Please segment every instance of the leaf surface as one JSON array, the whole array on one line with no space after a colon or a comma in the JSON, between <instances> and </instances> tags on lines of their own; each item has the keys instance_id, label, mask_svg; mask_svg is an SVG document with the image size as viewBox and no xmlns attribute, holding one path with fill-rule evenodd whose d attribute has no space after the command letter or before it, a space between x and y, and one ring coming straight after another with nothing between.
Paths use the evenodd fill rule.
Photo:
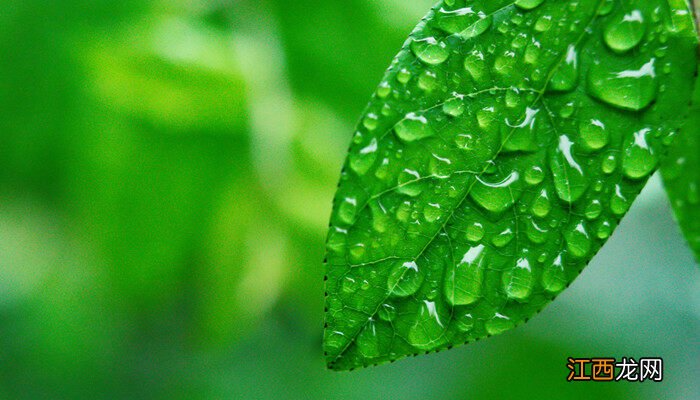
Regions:
<instances>
[{"instance_id":1,"label":"leaf surface","mask_svg":"<svg viewBox=\"0 0 700 400\"><path fill-rule=\"evenodd\" d=\"M585 0L567 3L548 0L488 1L445 0L437 4L415 29L387 72L357 126L335 199L327 244L326 322L324 349L329 369L350 369L392 361L408 355L436 351L507 331L536 314L575 279L611 234L657 165L659 156L680 123L679 107L687 107L695 65L693 54L696 38L686 3L661 1L625 1Z\"/></svg>"}]
</instances>

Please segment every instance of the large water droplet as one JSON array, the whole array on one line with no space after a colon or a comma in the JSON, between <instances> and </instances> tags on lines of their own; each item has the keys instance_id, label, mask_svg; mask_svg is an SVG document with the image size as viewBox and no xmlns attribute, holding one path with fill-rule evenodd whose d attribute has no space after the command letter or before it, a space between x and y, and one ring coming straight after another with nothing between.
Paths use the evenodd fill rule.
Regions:
<instances>
[{"instance_id":1,"label":"large water droplet","mask_svg":"<svg viewBox=\"0 0 700 400\"><path fill-rule=\"evenodd\" d=\"M448 10L444 8L440 8L437 13L436 18L438 26L447 33L454 34L459 33L471 27L471 25L483 19L486 15L482 12L477 12L471 7L465 7L453 10Z\"/></svg>"},{"instance_id":2,"label":"large water droplet","mask_svg":"<svg viewBox=\"0 0 700 400\"><path fill-rule=\"evenodd\" d=\"M510 299L525 300L530 296L534 284L532 269L529 261L525 258L521 258L516 263L515 267L505 272L502 278L504 291Z\"/></svg>"},{"instance_id":3,"label":"large water droplet","mask_svg":"<svg viewBox=\"0 0 700 400\"><path fill-rule=\"evenodd\" d=\"M375 231L379 233L384 233L388 228L390 219L389 215L386 210L378 200L374 202L370 203L370 207L372 214L372 226Z\"/></svg>"},{"instance_id":4,"label":"large water droplet","mask_svg":"<svg viewBox=\"0 0 700 400\"><path fill-rule=\"evenodd\" d=\"M618 216L624 215L629 209L630 205L628 200L622 192L622 188L619 184L615 186L615 192L610 201L610 208L613 213Z\"/></svg>"},{"instance_id":5,"label":"large water droplet","mask_svg":"<svg viewBox=\"0 0 700 400\"><path fill-rule=\"evenodd\" d=\"M605 43L613 50L617 52L625 52L630 50L637 46L641 41L645 33L646 27L642 13L637 9L627 14L612 19L605 29L604 34Z\"/></svg>"},{"instance_id":6,"label":"large water droplet","mask_svg":"<svg viewBox=\"0 0 700 400\"><path fill-rule=\"evenodd\" d=\"M655 58L646 63L636 70L610 71L608 66L602 63L594 64L591 68L588 77L588 91L594 97L612 106L626 110L639 111L649 106L656 97L658 92L658 83L656 79Z\"/></svg>"},{"instance_id":7,"label":"large water droplet","mask_svg":"<svg viewBox=\"0 0 700 400\"><path fill-rule=\"evenodd\" d=\"M604 123L597 119L592 119L588 120L582 120L579 126L580 134L582 141L582 143L586 149L593 151L600 150L608 144L609 138L608 132Z\"/></svg>"},{"instance_id":8,"label":"large water droplet","mask_svg":"<svg viewBox=\"0 0 700 400\"><path fill-rule=\"evenodd\" d=\"M408 342L415 347L421 350L431 350L443 344L445 340L445 328L442 321L435 302L429 301L423 301L420 307L419 315L415 323L410 329L408 335Z\"/></svg>"},{"instance_id":9,"label":"large water droplet","mask_svg":"<svg viewBox=\"0 0 700 400\"><path fill-rule=\"evenodd\" d=\"M443 104L443 111L444 113L453 117L457 117L461 116L464 112L465 108L463 99L460 97L455 97L448 100Z\"/></svg>"},{"instance_id":10,"label":"large water droplet","mask_svg":"<svg viewBox=\"0 0 700 400\"><path fill-rule=\"evenodd\" d=\"M410 47L414 54L424 63L432 65L437 65L442 63L449 57L449 50L444 42L439 42L433 37L430 37L422 39L414 39L411 43Z\"/></svg>"},{"instance_id":11,"label":"large water droplet","mask_svg":"<svg viewBox=\"0 0 700 400\"><path fill-rule=\"evenodd\" d=\"M506 141L503 146L505 151L520 151L529 152L537 150L538 148L535 138L537 116L540 110L527 107L521 123L513 124L506 120Z\"/></svg>"},{"instance_id":12,"label":"large water droplet","mask_svg":"<svg viewBox=\"0 0 700 400\"><path fill-rule=\"evenodd\" d=\"M481 81L485 74L486 69L485 62L485 58L482 52L477 50L473 50L465 59L464 66L466 70L472 77L477 82Z\"/></svg>"},{"instance_id":13,"label":"large water droplet","mask_svg":"<svg viewBox=\"0 0 700 400\"><path fill-rule=\"evenodd\" d=\"M394 130L399 138L406 142L410 142L422 139L434 135L434 132L425 116L414 113L409 113L395 126Z\"/></svg>"},{"instance_id":14,"label":"large water droplet","mask_svg":"<svg viewBox=\"0 0 700 400\"><path fill-rule=\"evenodd\" d=\"M347 237L348 231L338 227L336 227L330 230L326 246L330 253L338 253L342 252L345 248L347 244Z\"/></svg>"},{"instance_id":15,"label":"large water droplet","mask_svg":"<svg viewBox=\"0 0 700 400\"><path fill-rule=\"evenodd\" d=\"M485 329L489 335L495 335L500 334L511 329L515 326L513 321L508 317L502 314L496 313L493 318L489 319L485 324Z\"/></svg>"},{"instance_id":16,"label":"large water droplet","mask_svg":"<svg viewBox=\"0 0 700 400\"><path fill-rule=\"evenodd\" d=\"M391 295L398 297L407 297L417 292L424 280L424 273L419 268L416 262L405 262L403 263L398 263L392 270L388 278L387 285Z\"/></svg>"},{"instance_id":17,"label":"large water droplet","mask_svg":"<svg viewBox=\"0 0 700 400\"><path fill-rule=\"evenodd\" d=\"M413 197L420 195L423 191L424 185L420 175L417 171L406 168L399 173L397 181L398 185L396 189L397 192Z\"/></svg>"},{"instance_id":18,"label":"large water droplet","mask_svg":"<svg viewBox=\"0 0 700 400\"><path fill-rule=\"evenodd\" d=\"M549 30L551 28L553 24L551 15L544 15L537 19L534 27L537 32L545 32Z\"/></svg>"},{"instance_id":19,"label":"large water droplet","mask_svg":"<svg viewBox=\"0 0 700 400\"><path fill-rule=\"evenodd\" d=\"M543 189L533 203L531 209L533 214L538 217L542 218L547 216L551 210L551 205L548 194L546 189Z\"/></svg>"},{"instance_id":20,"label":"large water droplet","mask_svg":"<svg viewBox=\"0 0 700 400\"><path fill-rule=\"evenodd\" d=\"M356 216L357 210L357 199L353 197L348 197L343 199L338 209L338 216L343 223L348 224L353 224Z\"/></svg>"},{"instance_id":21,"label":"large water droplet","mask_svg":"<svg viewBox=\"0 0 700 400\"><path fill-rule=\"evenodd\" d=\"M506 246L514 239L515 235L512 229L507 228L493 237L492 240L493 245L498 248L502 248Z\"/></svg>"},{"instance_id":22,"label":"large water droplet","mask_svg":"<svg viewBox=\"0 0 700 400\"><path fill-rule=\"evenodd\" d=\"M527 184L532 185L537 185L543 181L545 176L545 172L541 167L537 166L533 166L527 170L525 174L525 180Z\"/></svg>"},{"instance_id":23,"label":"large water droplet","mask_svg":"<svg viewBox=\"0 0 700 400\"><path fill-rule=\"evenodd\" d=\"M383 303L379 308L378 312L378 316L383 320L388 322L392 322L396 317L397 313L396 308L392 305L387 303Z\"/></svg>"},{"instance_id":24,"label":"large water droplet","mask_svg":"<svg viewBox=\"0 0 700 400\"><path fill-rule=\"evenodd\" d=\"M356 292L359 286L359 284L356 279L356 278L350 276L346 276L342 281L341 288L343 292L350 294Z\"/></svg>"},{"instance_id":25,"label":"large water droplet","mask_svg":"<svg viewBox=\"0 0 700 400\"><path fill-rule=\"evenodd\" d=\"M586 206L585 214L586 218L590 220L594 220L598 218L601 214L603 210L603 208L602 204L598 199L591 201L587 207Z\"/></svg>"},{"instance_id":26,"label":"large water droplet","mask_svg":"<svg viewBox=\"0 0 700 400\"><path fill-rule=\"evenodd\" d=\"M423 212L426 222L431 223L438 221L444 213L442 210L440 205L436 203L428 203Z\"/></svg>"},{"instance_id":27,"label":"large water droplet","mask_svg":"<svg viewBox=\"0 0 700 400\"><path fill-rule=\"evenodd\" d=\"M532 242L537 244L541 244L545 243L548 238L549 231L545 228L541 226L532 218L527 225L527 229L526 231L528 238Z\"/></svg>"},{"instance_id":28,"label":"large water droplet","mask_svg":"<svg viewBox=\"0 0 700 400\"><path fill-rule=\"evenodd\" d=\"M457 34L460 37L464 39L468 39L476 37L482 34L491 26L493 17L483 13L479 13L479 19Z\"/></svg>"},{"instance_id":29,"label":"large water droplet","mask_svg":"<svg viewBox=\"0 0 700 400\"><path fill-rule=\"evenodd\" d=\"M520 8L521 8L525 10L530 10L535 8L542 4L545 0L516 0L514 4Z\"/></svg>"},{"instance_id":30,"label":"large water droplet","mask_svg":"<svg viewBox=\"0 0 700 400\"><path fill-rule=\"evenodd\" d=\"M356 341L358 349L363 356L367 358L373 358L381 356L387 353L389 344L392 337L391 328L386 326L380 321L375 321L370 319L370 320L359 334Z\"/></svg>"},{"instance_id":31,"label":"large water droplet","mask_svg":"<svg viewBox=\"0 0 700 400\"><path fill-rule=\"evenodd\" d=\"M473 247L465 253L461 261L447 271L444 281L444 291L446 298L451 305L467 305L476 302L481 296L484 268L484 252L485 248L482 244L478 246Z\"/></svg>"},{"instance_id":32,"label":"large water droplet","mask_svg":"<svg viewBox=\"0 0 700 400\"><path fill-rule=\"evenodd\" d=\"M460 314L455 317L455 321L458 329L463 332L470 332L473 328L475 323L472 314L468 313L464 314Z\"/></svg>"},{"instance_id":33,"label":"large water droplet","mask_svg":"<svg viewBox=\"0 0 700 400\"><path fill-rule=\"evenodd\" d=\"M574 158L572 152L573 142L565 135L561 135L558 148L552 154L550 158L550 166L554 179L555 186L558 196L563 200L570 203L577 201L587 189L589 184L580 165Z\"/></svg>"},{"instance_id":34,"label":"large water droplet","mask_svg":"<svg viewBox=\"0 0 700 400\"><path fill-rule=\"evenodd\" d=\"M625 147L625 151L623 157L623 170L626 176L632 179L640 179L645 177L652 173L656 167L658 162L654 149L647 143L647 137L651 130L647 128L636 132L626 140Z\"/></svg>"},{"instance_id":35,"label":"large water droplet","mask_svg":"<svg viewBox=\"0 0 700 400\"><path fill-rule=\"evenodd\" d=\"M551 293L560 293L566 286L567 282L562 260L562 255L559 255L551 264L546 266L543 272L542 281L544 289Z\"/></svg>"},{"instance_id":36,"label":"large water droplet","mask_svg":"<svg viewBox=\"0 0 700 400\"><path fill-rule=\"evenodd\" d=\"M571 44L568 48L566 55L566 57L556 70L551 79L547 88L551 91L561 92L565 92L573 90L579 82L578 55L575 45Z\"/></svg>"},{"instance_id":37,"label":"large water droplet","mask_svg":"<svg viewBox=\"0 0 700 400\"><path fill-rule=\"evenodd\" d=\"M349 157L350 167L354 171L359 175L364 175L373 165L377 158L378 143L376 138L373 138L369 144L361 149L357 152L352 152Z\"/></svg>"},{"instance_id":38,"label":"large water droplet","mask_svg":"<svg viewBox=\"0 0 700 400\"><path fill-rule=\"evenodd\" d=\"M516 54L511 51L507 51L499 57L497 57L494 63L494 70L498 73L505 76L509 76L513 73L516 63Z\"/></svg>"},{"instance_id":39,"label":"large water droplet","mask_svg":"<svg viewBox=\"0 0 700 400\"><path fill-rule=\"evenodd\" d=\"M578 258L582 258L588 255L591 249L591 241L583 223L579 223L574 227L564 233L567 244L567 248L571 256Z\"/></svg>"},{"instance_id":40,"label":"large water droplet","mask_svg":"<svg viewBox=\"0 0 700 400\"><path fill-rule=\"evenodd\" d=\"M513 171L504 179L498 182L489 182L483 177L477 177L477 182L475 182L470 194L474 201L487 210L496 213L500 213L509 209L519 198L522 192L519 184L520 178L517 172Z\"/></svg>"}]
</instances>

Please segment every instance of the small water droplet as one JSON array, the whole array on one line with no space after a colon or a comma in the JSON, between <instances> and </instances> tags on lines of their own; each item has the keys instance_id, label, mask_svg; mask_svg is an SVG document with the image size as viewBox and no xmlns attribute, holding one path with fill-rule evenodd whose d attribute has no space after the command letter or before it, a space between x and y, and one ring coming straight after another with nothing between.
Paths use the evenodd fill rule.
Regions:
<instances>
[{"instance_id":1,"label":"small water droplet","mask_svg":"<svg viewBox=\"0 0 700 400\"><path fill-rule=\"evenodd\" d=\"M338 253L342 252L345 248L347 244L347 230L341 228L335 227L329 231L329 234L327 242L327 249L332 253Z\"/></svg>"},{"instance_id":2,"label":"small water droplet","mask_svg":"<svg viewBox=\"0 0 700 400\"><path fill-rule=\"evenodd\" d=\"M446 61L449 55L449 50L444 42L439 42L433 37L429 37L422 39L414 39L411 43L410 47L414 54L423 62L430 65L438 65Z\"/></svg>"},{"instance_id":3,"label":"small water droplet","mask_svg":"<svg viewBox=\"0 0 700 400\"><path fill-rule=\"evenodd\" d=\"M603 16L608 15L614 8L614 0L604 0L606 1L602 4L598 10L598 15Z\"/></svg>"},{"instance_id":4,"label":"small water droplet","mask_svg":"<svg viewBox=\"0 0 700 400\"><path fill-rule=\"evenodd\" d=\"M479 13L479 19L473 23L465 29L457 34L460 37L466 40L472 38L479 36L488 30L491 26L493 17L489 15L483 13Z\"/></svg>"},{"instance_id":5,"label":"small water droplet","mask_svg":"<svg viewBox=\"0 0 700 400\"><path fill-rule=\"evenodd\" d=\"M464 112L465 108L463 99L458 97L450 99L443 104L443 112L448 115L453 117L457 117L461 116Z\"/></svg>"},{"instance_id":6,"label":"small water droplet","mask_svg":"<svg viewBox=\"0 0 700 400\"><path fill-rule=\"evenodd\" d=\"M586 218L590 220L594 220L598 218L601 214L603 210L603 208L602 204L598 199L591 201L586 208L585 213Z\"/></svg>"},{"instance_id":7,"label":"small water droplet","mask_svg":"<svg viewBox=\"0 0 700 400\"><path fill-rule=\"evenodd\" d=\"M554 179L555 186L558 196L563 200L570 203L577 201L587 190L589 183L584 174L582 167L575 159L572 153L573 142L565 135L561 135L558 148L552 154L550 158L550 166Z\"/></svg>"},{"instance_id":8,"label":"small water droplet","mask_svg":"<svg viewBox=\"0 0 700 400\"><path fill-rule=\"evenodd\" d=\"M597 237L602 240L609 238L612 233L613 229L613 227L611 223L607 221L602 221L599 226L597 232Z\"/></svg>"},{"instance_id":9,"label":"small water droplet","mask_svg":"<svg viewBox=\"0 0 700 400\"><path fill-rule=\"evenodd\" d=\"M642 14L640 10L635 10L627 14L612 19L605 29L604 34L604 38L605 42L612 50L620 53L628 51L636 47L641 42L646 30L646 25Z\"/></svg>"},{"instance_id":10,"label":"small water droplet","mask_svg":"<svg viewBox=\"0 0 700 400\"><path fill-rule=\"evenodd\" d=\"M390 304L384 303L379 307L378 314L381 319L388 322L392 322L396 317L397 311L396 313L396 308Z\"/></svg>"},{"instance_id":11,"label":"small water droplet","mask_svg":"<svg viewBox=\"0 0 700 400\"><path fill-rule=\"evenodd\" d=\"M468 313L463 313L455 316L455 321L458 329L462 332L470 332L473 328L475 323L472 314Z\"/></svg>"},{"instance_id":12,"label":"small water droplet","mask_svg":"<svg viewBox=\"0 0 700 400\"><path fill-rule=\"evenodd\" d=\"M552 26L552 16L550 15L544 15L537 19L534 27L537 32L545 32L549 30Z\"/></svg>"},{"instance_id":13,"label":"small water droplet","mask_svg":"<svg viewBox=\"0 0 700 400\"><path fill-rule=\"evenodd\" d=\"M500 334L511 329L515 326L513 321L508 317L502 314L496 313L494 317L485 322L485 328L489 335L495 335Z\"/></svg>"},{"instance_id":14,"label":"small water droplet","mask_svg":"<svg viewBox=\"0 0 700 400\"><path fill-rule=\"evenodd\" d=\"M471 25L485 17L485 13L476 11L471 7L465 7L453 10L448 10L443 7L438 10L436 17L438 26L444 31L451 34L456 34L468 29Z\"/></svg>"},{"instance_id":15,"label":"small water droplet","mask_svg":"<svg viewBox=\"0 0 700 400\"><path fill-rule=\"evenodd\" d=\"M433 71L425 70L420 76L418 80L418 86L423 90L427 92L431 92L436 88L437 82L437 76Z\"/></svg>"},{"instance_id":16,"label":"small water droplet","mask_svg":"<svg viewBox=\"0 0 700 400\"><path fill-rule=\"evenodd\" d=\"M466 71L470 74L475 81L479 82L484 78L486 70L484 54L480 51L474 49L465 59L464 63L464 67Z\"/></svg>"},{"instance_id":17,"label":"small water droplet","mask_svg":"<svg viewBox=\"0 0 700 400\"><path fill-rule=\"evenodd\" d=\"M594 151L600 150L608 144L609 139L609 135L605 125L603 122L597 119L592 119L588 120L582 120L579 126L580 134L584 147L589 150Z\"/></svg>"},{"instance_id":18,"label":"small water droplet","mask_svg":"<svg viewBox=\"0 0 700 400\"><path fill-rule=\"evenodd\" d=\"M526 171L525 175L525 179L526 183L533 186L540 184L544 180L545 176L545 172L541 167L537 166L532 166Z\"/></svg>"},{"instance_id":19,"label":"small water droplet","mask_svg":"<svg viewBox=\"0 0 700 400\"><path fill-rule=\"evenodd\" d=\"M375 321L370 319L363 329L358 335L356 342L357 342L357 348L364 358L372 358L379 357L387 353L389 344L392 337L391 328L380 321Z\"/></svg>"},{"instance_id":20,"label":"small water droplet","mask_svg":"<svg viewBox=\"0 0 700 400\"><path fill-rule=\"evenodd\" d=\"M516 0L514 4L518 7L525 10L531 10L537 7L542 4L545 0Z\"/></svg>"},{"instance_id":21,"label":"small water droplet","mask_svg":"<svg viewBox=\"0 0 700 400\"><path fill-rule=\"evenodd\" d=\"M658 162L654 149L649 144L647 138L648 134L651 133L651 129L646 128L632 134L627 140L625 144L625 151L623 155L623 170L626 176L632 179L640 179L646 177L654 171Z\"/></svg>"},{"instance_id":22,"label":"small water droplet","mask_svg":"<svg viewBox=\"0 0 700 400\"><path fill-rule=\"evenodd\" d=\"M615 192L611 199L610 204L610 208L613 213L618 216L624 215L629 209L630 205L627 199L622 192L621 186L619 184L615 186Z\"/></svg>"},{"instance_id":23,"label":"small water droplet","mask_svg":"<svg viewBox=\"0 0 700 400\"><path fill-rule=\"evenodd\" d=\"M519 300L519 301L526 300L531 294L534 282L533 281L533 275L530 263L526 258L521 258L516 263L515 267L505 272L502 278L504 291L509 298Z\"/></svg>"},{"instance_id":24,"label":"small water droplet","mask_svg":"<svg viewBox=\"0 0 700 400\"><path fill-rule=\"evenodd\" d=\"M361 176L365 174L374 164L377 158L378 143L376 138L373 138L369 144L361 149L357 152L351 152L349 156L349 161L351 169Z\"/></svg>"},{"instance_id":25,"label":"small water droplet","mask_svg":"<svg viewBox=\"0 0 700 400\"><path fill-rule=\"evenodd\" d=\"M493 245L499 248L502 248L506 246L514 239L515 235L512 229L508 228L500 233L493 237L492 242Z\"/></svg>"},{"instance_id":26,"label":"small water droplet","mask_svg":"<svg viewBox=\"0 0 700 400\"><path fill-rule=\"evenodd\" d=\"M566 286L567 282L562 260L562 255L559 255L553 262L545 267L542 278L542 282L544 289L551 293L555 294L561 292Z\"/></svg>"},{"instance_id":27,"label":"small water droplet","mask_svg":"<svg viewBox=\"0 0 700 400\"><path fill-rule=\"evenodd\" d=\"M406 297L416 293L421 286L424 280L424 274L415 262L397 263L390 273L387 283L391 295L398 297Z\"/></svg>"},{"instance_id":28,"label":"small water droplet","mask_svg":"<svg viewBox=\"0 0 700 400\"><path fill-rule=\"evenodd\" d=\"M497 58L494 63L494 70L501 75L508 76L512 74L516 63L516 54L511 51L507 51Z\"/></svg>"},{"instance_id":29,"label":"small water droplet","mask_svg":"<svg viewBox=\"0 0 700 400\"><path fill-rule=\"evenodd\" d=\"M357 211L357 199L353 197L348 197L343 199L338 209L338 216L343 223L349 225L354 223Z\"/></svg>"},{"instance_id":30,"label":"small water droplet","mask_svg":"<svg viewBox=\"0 0 700 400\"><path fill-rule=\"evenodd\" d=\"M542 244L546 242L548 238L548 233L549 231L545 228L541 227L534 219L530 219L529 223L527 226L527 233L528 239L532 242L536 244Z\"/></svg>"},{"instance_id":31,"label":"small water droplet","mask_svg":"<svg viewBox=\"0 0 700 400\"><path fill-rule=\"evenodd\" d=\"M442 217L443 213L439 204L435 203L428 203L423 212L426 222L431 223L438 221Z\"/></svg>"},{"instance_id":32,"label":"small water droplet","mask_svg":"<svg viewBox=\"0 0 700 400\"><path fill-rule=\"evenodd\" d=\"M355 262L362 262L366 252L365 245L366 244L361 243L357 243L351 247L349 252L351 260Z\"/></svg>"},{"instance_id":33,"label":"small water droplet","mask_svg":"<svg viewBox=\"0 0 700 400\"><path fill-rule=\"evenodd\" d=\"M601 168L604 173L609 175L613 173L617 168L617 160L615 155L611 154L610 154L602 161Z\"/></svg>"},{"instance_id":34,"label":"small water droplet","mask_svg":"<svg viewBox=\"0 0 700 400\"><path fill-rule=\"evenodd\" d=\"M531 209L533 214L538 217L543 218L547 216L551 210L551 205L548 194L546 189L543 189L533 203Z\"/></svg>"},{"instance_id":35,"label":"small water droplet","mask_svg":"<svg viewBox=\"0 0 700 400\"><path fill-rule=\"evenodd\" d=\"M416 141L434 135L434 132L425 116L414 113L409 113L395 126L394 130L400 139L406 142Z\"/></svg>"},{"instance_id":36,"label":"small water droplet","mask_svg":"<svg viewBox=\"0 0 700 400\"><path fill-rule=\"evenodd\" d=\"M451 305L467 305L476 302L481 296L483 280L485 255L485 246L481 245L471 248L464 254L460 262L447 271L444 281L444 291L446 299Z\"/></svg>"},{"instance_id":37,"label":"small water droplet","mask_svg":"<svg viewBox=\"0 0 700 400\"><path fill-rule=\"evenodd\" d=\"M415 197L421 194L424 187L423 182L420 175L417 171L406 168L399 173L397 181L397 192L413 197Z\"/></svg>"},{"instance_id":38,"label":"small water droplet","mask_svg":"<svg viewBox=\"0 0 700 400\"><path fill-rule=\"evenodd\" d=\"M348 276L347 276L343 279L342 284L342 291L349 294L356 292L358 288L358 283L355 278Z\"/></svg>"},{"instance_id":39,"label":"small water droplet","mask_svg":"<svg viewBox=\"0 0 700 400\"><path fill-rule=\"evenodd\" d=\"M383 99L387 97L388 97L391 92L391 87L389 83L387 82L382 82L379 86L377 90L377 95L378 97Z\"/></svg>"},{"instance_id":40,"label":"small water droplet","mask_svg":"<svg viewBox=\"0 0 700 400\"><path fill-rule=\"evenodd\" d=\"M400 83L405 85L405 84L409 82L412 76L412 74L408 69L404 68L402 68L397 74L397 81Z\"/></svg>"},{"instance_id":41,"label":"small water droplet","mask_svg":"<svg viewBox=\"0 0 700 400\"><path fill-rule=\"evenodd\" d=\"M576 258L582 258L588 255L591 249L591 241L583 223L581 222L571 229L565 232L564 236L567 243L567 247L569 254Z\"/></svg>"},{"instance_id":42,"label":"small water droplet","mask_svg":"<svg viewBox=\"0 0 700 400\"><path fill-rule=\"evenodd\" d=\"M485 232L484 226L480 223L474 222L467 228L466 237L468 241L473 243L477 243L483 239Z\"/></svg>"}]
</instances>

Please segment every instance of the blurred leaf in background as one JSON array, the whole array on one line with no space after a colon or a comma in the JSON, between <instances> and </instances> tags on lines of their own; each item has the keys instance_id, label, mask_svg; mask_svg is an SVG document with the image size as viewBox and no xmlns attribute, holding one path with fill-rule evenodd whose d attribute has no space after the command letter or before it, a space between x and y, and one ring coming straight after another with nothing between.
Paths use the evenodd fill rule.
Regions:
<instances>
[{"instance_id":1,"label":"blurred leaf in background","mask_svg":"<svg viewBox=\"0 0 700 400\"><path fill-rule=\"evenodd\" d=\"M432 1L389 1L177 0L69 1L7 0L0 15L0 279L0 399L165 398L171 399L433 397L447 398L572 397L640 398L649 397L697 398L700 387L687 377L698 376L700 304L691 256L676 231L659 189L649 193L650 205L631 214L628 230L655 234L625 236L625 223L610 249L544 316L510 335L445 354L351 375L326 372L321 355L324 236L337 176L358 115L396 50ZM571 386L564 382L567 355L665 356L669 377L660 385ZM611 273L632 273L636 287L650 289L649 301L636 301L633 292L616 301L605 295L630 277ZM646 257L632 258L638 246L650 249ZM664 215L663 223L643 219L649 214ZM600 295L600 301L582 301Z\"/></svg>"}]
</instances>

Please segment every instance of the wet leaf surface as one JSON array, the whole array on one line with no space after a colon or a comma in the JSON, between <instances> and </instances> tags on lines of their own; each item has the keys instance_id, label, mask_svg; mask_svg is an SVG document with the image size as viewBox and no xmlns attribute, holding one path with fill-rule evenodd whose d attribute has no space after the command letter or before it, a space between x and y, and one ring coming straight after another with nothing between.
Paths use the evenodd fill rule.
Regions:
<instances>
[{"instance_id":1,"label":"wet leaf surface","mask_svg":"<svg viewBox=\"0 0 700 400\"><path fill-rule=\"evenodd\" d=\"M436 351L508 331L540 311L572 282L609 237L659 163L659 158L680 124L690 98L695 65L695 34L691 16L660 1L499 1L446 0L437 4L410 36L380 84L357 127L338 188L327 243L326 322L324 348L329 368L342 370L383 363L419 353ZM673 7L686 7L684 2L672 1Z\"/></svg>"}]
</instances>

